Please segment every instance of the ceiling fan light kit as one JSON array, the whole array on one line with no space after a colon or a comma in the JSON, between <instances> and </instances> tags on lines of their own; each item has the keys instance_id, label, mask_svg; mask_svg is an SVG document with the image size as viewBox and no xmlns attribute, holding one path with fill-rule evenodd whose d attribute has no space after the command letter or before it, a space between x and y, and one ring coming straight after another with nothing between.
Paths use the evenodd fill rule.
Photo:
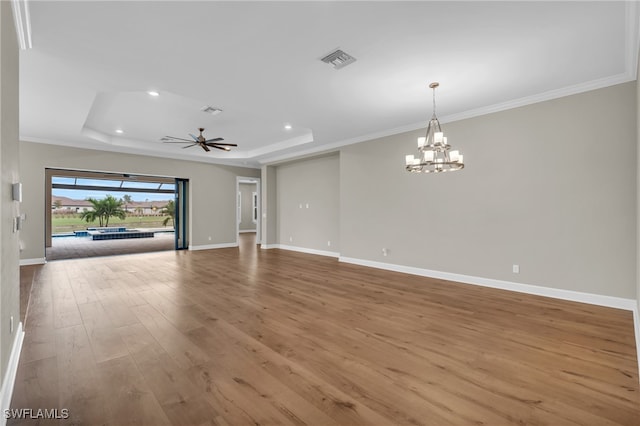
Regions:
<instances>
[{"instance_id":1,"label":"ceiling fan light kit","mask_svg":"<svg viewBox=\"0 0 640 426\"><path fill-rule=\"evenodd\" d=\"M428 124L426 135L417 139L419 156L409 155L405 156L405 167L407 171L415 173L437 173L461 170L464 166L464 159L462 154L456 150L452 150L442 130L438 119L436 115L435 90L440 84L437 82L432 82L429 86L433 91L433 114Z\"/></svg>"},{"instance_id":2,"label":"ceiling fan light kit","mask_svg":"<svg viewBox=\"0 0 640 426\"><path fill-rule=\"evenodd\" d=\"M197 136L189 134L193 140L192 140L170 136L165 136L160 139L163 143L176 143L189 144L185 146L181 149L189 148L197 145L201 147L206 152L210 152L209 147L219 149L225 151L230 151L231 147L237 147L237 144L221 143L224 139L220 137L217 138L207 139L203 136L204 128L199 128L199 135Z\"/></svg>"}]
</instances>

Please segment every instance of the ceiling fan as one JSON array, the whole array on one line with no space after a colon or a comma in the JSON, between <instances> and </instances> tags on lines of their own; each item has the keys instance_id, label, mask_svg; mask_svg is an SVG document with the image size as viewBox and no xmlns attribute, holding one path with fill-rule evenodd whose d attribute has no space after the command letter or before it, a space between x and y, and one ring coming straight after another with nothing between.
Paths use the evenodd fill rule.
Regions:
<instances>
[{"instance_id":1,"label":"ceiling fan","mask_svg":"<svg viewBox=\"0 0 640 426\"><path fill-rule=\"evenodd\" d=\"M203 148L206 152L210 151L209 146L221 150L228 151L232 148L229 147L237 147L237 144L221 143L218 141L222 141L225 139L221 138L206 139L203 135L204 128L199 128L199 137L192 134L189 134L193 140L184 139L171 136L166 136L160 139L163 143L188 143L189 145L182 147L183 149L192 147L197 145Z\"/></svg>"}]
</instances>

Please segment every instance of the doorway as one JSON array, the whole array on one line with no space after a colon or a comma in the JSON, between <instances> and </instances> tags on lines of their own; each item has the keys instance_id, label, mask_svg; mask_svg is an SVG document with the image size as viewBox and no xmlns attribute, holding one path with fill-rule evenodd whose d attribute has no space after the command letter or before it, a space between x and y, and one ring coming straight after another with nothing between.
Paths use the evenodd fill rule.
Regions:
<instances>
[{"instance_id":1,"label":"doorway","mask_svg":"<svg viewBox=\"0 0 640 426\"><path fill-rule=\"evenodd\" d=\"M66 259L181 249L188 247L188 233L187 208L188 180L171 177L75 170L45 169L45 251L47 260Z\"/></svg>"},{"instance_id":2,"label":"doorway","mask_svg":"<svg viewBox=\"0 0 640 426\"><path fill-rule=\"evenodd\" d=\"M242 177L237 177L236 182L237 205L236 212L236 241L239 245L241 233L243 237L245 242L249 237L254 236L255 244L259 244L261 240L261 191L260 178Z\"/></svg>"}]
</instances>

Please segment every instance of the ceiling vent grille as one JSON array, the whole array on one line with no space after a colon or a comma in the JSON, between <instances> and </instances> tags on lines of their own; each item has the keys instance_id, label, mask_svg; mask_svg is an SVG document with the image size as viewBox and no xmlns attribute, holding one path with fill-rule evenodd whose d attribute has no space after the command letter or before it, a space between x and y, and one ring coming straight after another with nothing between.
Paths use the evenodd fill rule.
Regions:
<instances>
[{"instance_id":1,"label":"ceiling vent grille","mask_svg":"<svg viewBox=\"0 0 640 426\"><path fill-rule=\"evenodd\" d=\"M210 106L205 106L201 108L201 111L212 115L216 115L222 112L222 109Z\"/></svg>"},{"instance_id":2,"label":"ceiling vent grille","mask_svg":"<svg viewBox=\"0 0 640 426\"><path fill-rule=\"evenodd\" d=\"M322 58L321 61L331 65L336 69L340 69L356 61L356 58L348 54L343 51L338 49Z\"/></svg>"}]
</instances>

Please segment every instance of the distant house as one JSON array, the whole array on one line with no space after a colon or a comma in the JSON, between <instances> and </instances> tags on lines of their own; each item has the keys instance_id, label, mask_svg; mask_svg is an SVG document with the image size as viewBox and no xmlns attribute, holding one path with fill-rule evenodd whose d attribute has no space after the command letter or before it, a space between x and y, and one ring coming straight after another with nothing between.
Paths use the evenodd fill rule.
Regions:
<instances>
[{"instance_id":1,"label":"distant house","mask_svg":"<svg viewBox=\"0 0 640 426\"><path fill-rule=\"evenodd\" d=\"M52 196L52 204L51 208L54 213L79 213L85 211L89 211L93 209L92 205L89 201L85 200L77 200L66 197L58 196Z\"/></svg>"},{"instance_id":2,"label":"distant house","mask_svg":"<svg viewBox=\"0 0 640 426\"><path fill-rule=\"evenodd\" d=\"M80 213L93 210L92 204L86 200L77 200L61 196L52 196L52 212L61 214ZM159 201L133 201L122 206L129 214L145 216L156 215L168 204L169 200L163 200Z\"/></svg>"},{"instance_id":3,"label":"distant house","mask_svg":"<svg viewBox=\"0 0 640 426\"><path fill-rule=\"evenodd\" d=\"M167 204L170 200L163 200L159 201L144 201L138 202L134 201L126 205L126 211L134 214L147 215L159 215L159 213Z\"/></svg>"}]
</instances>

